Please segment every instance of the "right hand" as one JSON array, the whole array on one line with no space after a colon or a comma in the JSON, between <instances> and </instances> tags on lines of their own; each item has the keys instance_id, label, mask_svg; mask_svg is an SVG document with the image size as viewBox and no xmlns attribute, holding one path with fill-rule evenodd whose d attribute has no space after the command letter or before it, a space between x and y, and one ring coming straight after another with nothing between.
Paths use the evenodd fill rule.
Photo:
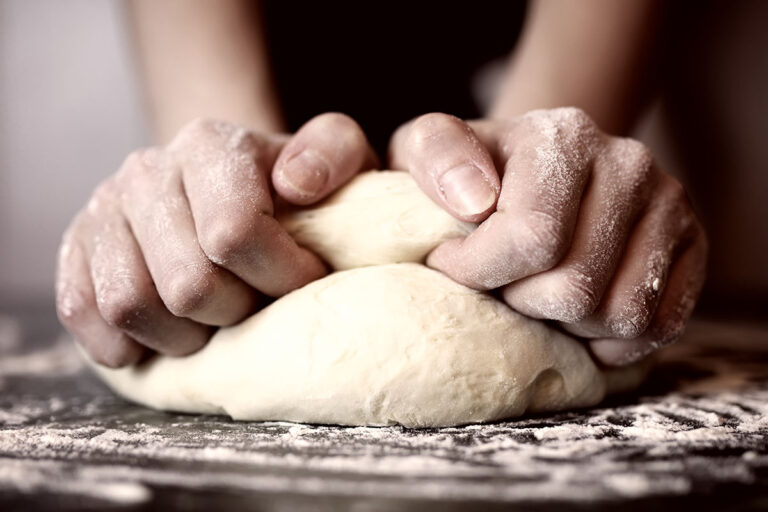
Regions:
<instances>
[{"instance_id":1,"label":"right hand","mask_svg":"<svg viewBox=\"0 0 768 512\"><path fill-rule=\"evenodd\" d=\"M278 297L326 274L327 270L319 257L297 244L274 219L273 191L291 204L308 205L325 197L360 171L377 166L377 159L359 125L347 116L331 113L313 118L293 136L254 133L222 121L196 120L184 127L167 147L139 150L128 156L120 170L97 188L85 208L78 213L64 235L59 254L57 278L57 309L60 320L96 362L113 368L137 363L148 349L173 357L195 352L207 342L216 326L232 325L257 310L264 296Z\"/></svg>"},{"instance_id":2,"label":"right hand","mask_svg":"<svg viewBox=\"0 0 768 512\"><path fill-rule=\"evenodd\" d=\"M631 364L681 336L705 280L707 239L681 184L657 167L649 150L639 142L606 134L582 111L575 108L536 110L513 119L488 119L468 122L440 113L426 114L398 129L390 144L391 169L409 169L424 192L456 218L481 224L469 236L446 241L429 254L426 263L464 285L480 290L499 290L501 298L513 309L532 318L557 321L562 329L586 340L598 361L609 366Z\"/></svg>"}]
</instances>

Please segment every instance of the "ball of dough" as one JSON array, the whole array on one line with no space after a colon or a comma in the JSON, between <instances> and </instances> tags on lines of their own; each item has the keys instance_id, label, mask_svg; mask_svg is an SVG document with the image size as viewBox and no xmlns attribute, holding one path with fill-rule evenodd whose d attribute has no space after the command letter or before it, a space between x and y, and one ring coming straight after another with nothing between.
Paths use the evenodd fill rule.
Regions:
<instances>
[{"instance_id":1,"label":"ball of dough","mask_svg":"<svg viewBox=\"0 0 768 512\"><path fill-rule=\"evenodd\" d=\"M418 187L409 174L404 172L385 171L361 173L347 185L315 208L288 211L278 216L278 220L299 244L310 248L324 259L335 271L366 266L404 262L423 262L430 251L445 240L464 236L474 230L475 225L457 220L430 200Z\"/></svg>"},{"instance_id":2,"label":"ball of dough","mask_svg":"<svg viewBox=\"0 0 768 512\"><path fill-rule=\"evenodd\" d=\"M198 413L225 413L242 420L274 420L351 425L403 425L411 427L447 426L509 418L531 411L547 411L594 405L611 389L628 388L639 381L643 372L636 367L607 374L596 366L581 343L538 321L522 316L488 294L472 290L419 263L440 241L467 233L473 226L455 220L424 196L407 173L373 172L360 175L342 190L316 208L285 213L280 220L299 242L322 255L337 271L283 297L237 326L221 329L201 351L183 358L156 356L140 366L114 370L95 365L96 370L113 389L129 399L156 408Z\"/></svg>"}]
</instances>

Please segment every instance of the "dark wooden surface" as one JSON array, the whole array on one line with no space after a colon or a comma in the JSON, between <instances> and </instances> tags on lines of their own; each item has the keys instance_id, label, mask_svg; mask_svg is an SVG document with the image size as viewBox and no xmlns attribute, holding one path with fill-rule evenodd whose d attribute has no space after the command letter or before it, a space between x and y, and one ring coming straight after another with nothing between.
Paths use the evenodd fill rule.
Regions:
<instances>
[{"instance_id":1,"label":"dark wooden surface","mask_svg":"<svg viewBox=\"0 0 768 512\"><path fill-rule=\"evenodd\" d=\"M699 321L690 328L685 341L666 353L640 393L617 398L598 408L487 425L425 430L394 428L350 428L274 423L235 422L223 417L170 414L141 408L117 398L84 369L69 340L58 329L49 312L8 311L0 319L0 510L273 510L277 511L332 510L572 510L591 509L632 511L654 509L749 510L768 509L768 325Z\"/></svg>"}]
</instances>

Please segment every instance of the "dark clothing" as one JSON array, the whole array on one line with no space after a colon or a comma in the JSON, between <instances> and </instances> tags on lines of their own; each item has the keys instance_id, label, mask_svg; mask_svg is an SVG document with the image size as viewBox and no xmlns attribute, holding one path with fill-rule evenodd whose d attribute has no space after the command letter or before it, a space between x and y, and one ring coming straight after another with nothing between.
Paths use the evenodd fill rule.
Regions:
<instances>
[{"instance_id":1,"label":"dark clothing","mask_svg":"<svg viewBox=\"0 0 768 512\"><path fill-rule=\"evenodd\" d=\"M338 111L350 115L360 123L382 158L392 130L407 120L428 112L445 112L467 119L481 115L470 90L473 74L483 64L508 54L514 46L522 24L525 2L305 2L289 2L276 0L264 2L265 27L277 84L289 129L293 132L314 115L329 111Z\"/></svg>"}]
</instances>

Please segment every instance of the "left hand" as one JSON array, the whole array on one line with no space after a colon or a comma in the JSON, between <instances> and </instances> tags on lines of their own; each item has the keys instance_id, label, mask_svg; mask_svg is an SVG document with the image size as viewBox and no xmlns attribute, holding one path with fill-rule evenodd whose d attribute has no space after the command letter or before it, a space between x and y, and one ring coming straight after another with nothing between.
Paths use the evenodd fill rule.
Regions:
<instances>
[{"instance_id":1,"label":"left hand","mask_svg":"<svg viewBox=\"0 0 768 512\"><path fill-rule=\"evenodd\" d=\"M708 241L679 182L656 166L648 149L637 141L606 135L579 109L538 110L511 120L483 120L466 122L444 114L426 114L398 128L389 145L390 168L409 170L424 192L459 220L481 223L468 237L446 241L429 255L427 263L465 285L482 290L499 289L504 300L516 310L531 317L558 321L566 331L588 339L594 355L606 365L629 364L679 337L693 309L704 280Z\"/></svg>"}]
</instances>

